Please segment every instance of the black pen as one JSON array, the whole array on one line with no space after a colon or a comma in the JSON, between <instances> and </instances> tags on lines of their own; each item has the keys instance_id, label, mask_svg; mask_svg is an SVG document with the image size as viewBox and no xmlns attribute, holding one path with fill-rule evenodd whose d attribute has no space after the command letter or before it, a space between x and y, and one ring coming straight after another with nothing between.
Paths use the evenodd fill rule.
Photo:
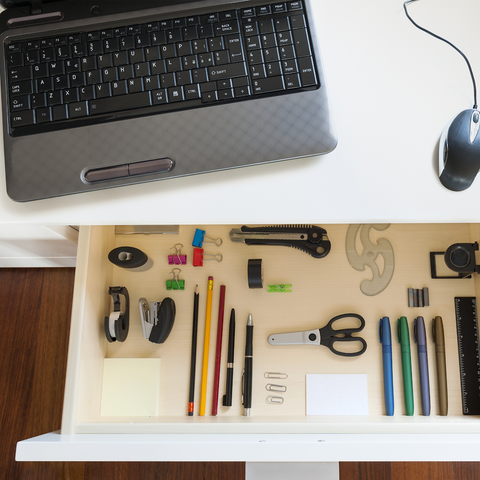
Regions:
<instances>
[{"instance_id":1,"label":"black pen","mask_svg":"<svg viewBox=\"0 0 480 480\"><path fill-rule=\"evenodd\" d=\"M250 416L250 412L252 401L252 392L253 370L253 325L252 314L249 314L247 323L246 332L245 366L243 374L244 375L243 382L243 394L244 416Z\"/></svg>"},{"instance_id":2,"label":"black pen","mask_svg":"<svg viewBox=\"0 0 480 480\"><path fill-rule=\"evenodd\" d=\"M232 307L229 328L229 340L228 344L227 365L226 388L226 394L223 398L223 406L232 406L233 381L234 359L235 328L235 311Z\"/></svg>"},{"instance_id":3,"label":"black pen","mask_svg":"<svg viewBox=\"0 0 480 480\"><path fill-rule=\"evenodd\" d=\"M189 398L188 405L188 416L193 416L194 412L194 401L195 379L196 358L197 340L198 314L198 303L199 301L198 284L195 289L194 298L193 324L192 331L191 363L190 378Z\"/></svg>"}]
</instances>

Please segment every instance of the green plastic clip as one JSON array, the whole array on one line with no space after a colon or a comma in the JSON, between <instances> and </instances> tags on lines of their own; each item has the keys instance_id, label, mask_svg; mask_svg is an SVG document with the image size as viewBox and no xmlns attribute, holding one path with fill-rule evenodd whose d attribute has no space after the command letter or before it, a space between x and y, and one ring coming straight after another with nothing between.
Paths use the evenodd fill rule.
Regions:
<instances>
[{"instance_id":1,"label":"green plastic clip","mask_svg":"<svg viewBox=\"0 0 480 480\"><path fill-rule=\"evenodd\" d=\"M166 281L166 286L167 290L184 290L185 288L185 280L183 280L179 279L179 275L181 271L180 269L176 268L174 268L169 274L172 278Z\"/></svg>"},{"instance_id":2,"label":"green plastic clip","mask_svg":"<svg viewBox=\"0 0 480 480\"><path fill-rule=\"evenodd\" d=\"M292 284L278 284L276 285L268 285L268 292L292 292L292 289L291 291Z\"/></svg>"}]
</instances>

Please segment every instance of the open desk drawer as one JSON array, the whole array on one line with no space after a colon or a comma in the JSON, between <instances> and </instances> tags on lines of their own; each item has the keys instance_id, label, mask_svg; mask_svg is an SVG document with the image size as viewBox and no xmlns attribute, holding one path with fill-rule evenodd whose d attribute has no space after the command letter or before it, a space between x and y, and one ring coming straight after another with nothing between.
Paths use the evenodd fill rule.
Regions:
<instances>
[{"instance_id":1,"label":"open desk drawer","mask_svg":"<svg viewBox=\"0 0 480 480\"><path fill-rule=\"evenodd\" d=\"M222 246L204 244L205 252L223 255L223 262L210 261L199 267L192 267L192 241L196 226L180 226L179 235L115 235L115 226L81 227L80 234L62 429L56 440L43 439L50 447L76 445L78 455L68 454L60 459L201 460L416 460L477 459L480 442L480 417L463 416L454 303L454 296L477 296L478 278L448 280L431 278L429 252L445 251L454 242L470 243L480 239L480 228L476 225L392 225L383 231L370 229L370 240L389 239L394 251L395 268L392 280L384 291L374 296L365 296L360 289L361 282L372 277L370 270L354 271L347 258L345 248L348 225L323 225L333 246L326 258L316 259L298 250L279 246L249 246L229 241L229 230L238 226L200 226L210 238L223 238ZM100 415L104 358L148 358L161 357L159 417L108 417ZM306 416L306 374L328 374L367 374L368 392L368 416ZM323 326L336 314L357 312L367 320L362 335L368 343L368 350L360 357L348 358L336 356L326 348L313 346L270 346L266 338L273 333L308 330ZM173 297L177 307L175 326L164 345L152 344L143 338L137 300L159 301L168 296ZM103 318L113 310L108 286L126 286L130 296L130 330L126 342L107 343L103 329ZM427 326L431 403L431 416L422 416L417 355L413 337L413 318L423 316ZM407 316L410 329L415 410L414 416L406 416L404 407L400 348L396 340L396 319ZM382 352L378 337L379 319L388 315L392 324L395 412L393 417L386 416L383 391ZM439 416L435 354L431 327L432 317L442 316L445 328L449 408L448 416ZM250 312L254 317L254 357L253 402L250 418L244 417L241 405L241 375L244 362L246 321ZM207 279L214 276L214 287L206 416L199 416ZM211 415L219 294L219 285L226 285L225 315L218 415ZM200 297L195 400L195 416L187 417L194 285L199 285ZM113 266L106 257L111 249L125 245L137 247L153 259L153 267L142 273ZM229 314L232 307L236 312L236 339L233 407L227 408L220 404L224 393ZM187 254L188 264L179 267L186 286L184 291L167 291L165 283L173 267L166 262L172 246L179 243L183 245L182 253ZM265 372L284 372L289 378L271 382L286 385L283 405L268 405ZM263 259L264 289L249 289L247 282L247 261L254 258ZM430 307L408 308L407 292L409 288L429 287ZM271 293L267 291L267 284L292 284L292 293Z\"/></svg>"}]
</instances>

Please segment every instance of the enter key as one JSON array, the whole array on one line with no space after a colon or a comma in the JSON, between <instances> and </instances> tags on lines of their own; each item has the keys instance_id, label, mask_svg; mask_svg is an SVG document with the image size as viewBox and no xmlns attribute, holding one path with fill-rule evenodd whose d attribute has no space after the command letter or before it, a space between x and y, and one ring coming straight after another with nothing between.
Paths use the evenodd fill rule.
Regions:
<instances>
[{"instance_id":1,"label":"enter key","mask_svg":"<svg viewBox=\"0 0 480 480\"><path fill-rule=\"evenodd\" d=\"M304 87L313 86L317 86L317 81L315 69L311 57L302 57L297 59L298 68L301 80L302 86Z\"/></svg>"}]
</instances>

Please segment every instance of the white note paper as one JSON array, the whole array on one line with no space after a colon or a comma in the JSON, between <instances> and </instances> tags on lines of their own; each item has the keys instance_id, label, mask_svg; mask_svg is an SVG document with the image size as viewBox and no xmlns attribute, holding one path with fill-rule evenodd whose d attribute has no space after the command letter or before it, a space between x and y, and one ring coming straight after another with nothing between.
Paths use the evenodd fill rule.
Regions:
<instances>
[{"instance_id":1,"label":"white note paper","mask_svg":"<svg viewBox=\"0 0 480 480\"><path fill-rule=\"evenodd\" d=\"M306 374L306 415L368 415L368 399L367 374Z\"/></svg>"},{"instance_id":2,"label":"white note paper","mask_svg":"<svg viewBox=\"0 0 480 480\"><path fill-rule=\"evenodd\" d=\"M146 359L132 358L128 359L120 358L104 358L104 365L101 404L101 416L140 416L144 417L157 416L158 412L160 385L160 358Z\"/></svg>"}]
</instances>

